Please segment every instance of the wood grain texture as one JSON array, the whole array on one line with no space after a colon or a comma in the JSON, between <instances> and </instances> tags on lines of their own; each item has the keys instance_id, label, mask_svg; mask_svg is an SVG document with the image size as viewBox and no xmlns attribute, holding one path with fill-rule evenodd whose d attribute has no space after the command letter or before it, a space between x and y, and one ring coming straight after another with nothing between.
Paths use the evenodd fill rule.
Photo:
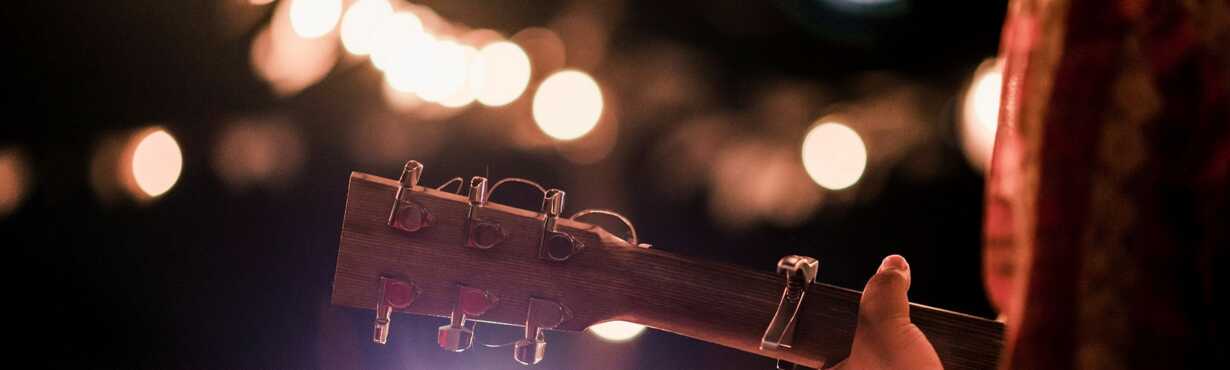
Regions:
<instances>
[{"instance_id":1,"label":"wood grain texture","mask_svg":"<svg viewBox=\"0 0 1230 370\"><path fill-rule=\"evenodd\" d=\"M602 321L623 320L749 352L815 367L835 363L848 355L856 322L860 292L816 283L807 294L796 333L795 347L788 351L760 351L759 340L774 313L784 285L784 278L771 272L771 266L760 272L730 265L702 261L657 250L635 247L593 225L561 219L559 228L586 244L582 252L565 262L549 262L536 258L542 215L493 203L479 210L478 217L499 222L509 233L509 240L489 250L462 247L466 202L464 196L427 189L415 189L410 198L432 211L436 224L416 233L405 233L385 226L397 185L395 181L357 172L351 177L334 283L333 304L372 310L376 302L378 276L395 275L413 281L422 292L406 312L446 318L456 298L456 284L464 284L489 290L500 298L500 303L477 320L505 324L523 324L529 297L552 299L568 307L575 315L558 329L578 331ZM993 369L999 354L1003 327L997 322L919 305L911 305L911 318L931 340L947 369Z\"/></svg>"}]
</instances>

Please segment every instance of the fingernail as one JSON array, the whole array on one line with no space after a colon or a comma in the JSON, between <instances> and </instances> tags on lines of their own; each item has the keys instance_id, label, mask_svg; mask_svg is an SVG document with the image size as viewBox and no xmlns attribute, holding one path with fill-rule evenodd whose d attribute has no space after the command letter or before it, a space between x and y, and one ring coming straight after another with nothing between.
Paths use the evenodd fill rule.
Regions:
<instances>
[{"instance_id":1,"label":"fingernail","mask_svg":"<svg viewBox=\"0 0 1230 370\"><path fill-rule=\"evenodd\" d=\"M879 267L878 271L883 271L889 269L894 269L904 271L909 271L909 265L903 257L899 255L890 255L883 260L880 267Z\"/></svg>"}]
</instances>

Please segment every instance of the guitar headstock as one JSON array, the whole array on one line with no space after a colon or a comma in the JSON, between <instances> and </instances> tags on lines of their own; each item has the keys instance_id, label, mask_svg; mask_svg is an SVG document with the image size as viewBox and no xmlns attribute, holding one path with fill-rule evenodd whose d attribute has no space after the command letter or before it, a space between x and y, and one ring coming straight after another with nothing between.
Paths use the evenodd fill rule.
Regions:
<instances>
[{"instance_id":1,"label":"guitar headstock","mask_svg":"<svg viewBox=\"0 0 1230 370\"><path fill-rule=\"evenodd\" d=\"M646 246L637 244L634 228L626 218L606 210L587 210L565 216L565 191L546 189L530 181L513 178L492 182L477 176L465 183L458 177L434 189L418 184L424 167L416 161L408 161L398 181L353 172L342 230L333 297L334 304L377 310L373 341L385 343L391 313L398 312L451 318L438 332L439 345L446 350L461 351L472 346L474 322L483 322L526 326L526 336L515 344L514 355L519 362L530 364L540 361L545 345L542 329L578 331L597 323L613 320L638 321L632 304L638 284L653 283L628 275L637 254L646 252ZM513 184L534 187L544 194L541 210L520 209L490 201L496 191ZM629 229L627 240L617 237L598 226L578 221L577 217L607 215L623 222ZM458 181L457 194L442 190Z\"/></svg>"}]
</instances>

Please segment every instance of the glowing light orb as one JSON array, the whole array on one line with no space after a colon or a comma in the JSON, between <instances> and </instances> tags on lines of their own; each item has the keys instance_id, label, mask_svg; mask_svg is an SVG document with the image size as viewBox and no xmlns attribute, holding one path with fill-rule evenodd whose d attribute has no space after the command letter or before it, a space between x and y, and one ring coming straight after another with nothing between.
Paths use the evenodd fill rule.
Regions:
<instances>
[{"instance_id":1,"label":"glowing light orb","mask_svg":"<svg viewBox=\"0 0 1230 370\"><path fill-rule=\"evenodd\" d=\"M182 154L179 146L175 139L163 129L156 129L141 137L132 154L131 165L131 173L138 189L149 197L156 197L165 193L173 187L180 175L182 168Z\"/></svg>"},{"instance_id":2,"label":"glowing light orb","mask_svg":"<svg viewBox=\"0 0 1230 370\"><path fill-rule=\"evenodd\" d=\"M961 121L959 129L961 143L966 156L975 167L981 169L986 169L990 158L998 123L998 117L1003 76L1002 71L1002 63L994 60L989 60L981 65L975 73L973 81L967 90L963 100Z\"/></svg>"},{"instance_id":3,"label":"glowing light orb","mask_svg":"<svg viewBox=\"0 0 1230 370\"><path fill-rule=\"evenodd\" d=\"M548 76L540 85L534 96L532 104L532 114L538 126L545 134L559 140L573 140L585 135L595 127L601 116L604 102L601 91L594 79L584 72L573 70L564 70Z\"/></svg>"},{"instance_id":4,"label":"glowing light orb","mask_svg":"<svg viewBox=\"0 0 1230 370\"><path fill-rule=\"evenodd\" d=\"M802 158L805 170L816 183L825 188L832 190L840 190L854 185L861 177L865 169L867 158L867 152L863 141L855 130L839 123L821 123L810 130L803 140L802 149Z\"/></svg>"},{"instance_id":5,"label":"glowing light orb","mask_svg":"<svg viewBox=\"0 0 1230 370\"><path fill-rule=\"evenodd\" d=\"M390 15L386 15L379 20L374 32L371 54L372 63L377 69L386 70L394 63L404 63L422 55L414 55L423 42L430 38L424 31L422 21L413 13L406 11L400 11Z\"/></svg>"},{"instance_id":6,"label":"glowing light orb","mask_svg":"<svg viewBox=\"0 0 1230 370\"><path fill-rule=\"evenodd\" d=\"M433 43L430 48L429 57L426 61L425 73L421 74L421 84L416 92L423 100L431 102L440 102L455 94L467 85L467 77L469 70L465 46L452 40L444 40Z\"/></svg>"},{"instance_id":7,"label":"glowing light orb","mask_svg":"<svg viewBox=\"0 0 1230 370\"><path fill-rule=\"evenodd\" d=\"M602 339L607 341L618 342L628 341L638 336L643 333L646 327L642 325L623 321L609 321L590 326L587 330Z\"/></svg>"},{"instance_id":8,"label":"glowing light orb","mask_svg":"<svg viewBox=\"0 0 1230 370\"><path fill-rule=\"evenodd\" d=\"M5 149L0 151L0 217L4 216L16 209L24 197L26 191L27 177L27 173L25 169L25 161L20 153L16 150L11 150Z\"/></svg>"},{"instance_id":9,"label":"glowing light orb","mask_svg":"<svg viewBox=\"0 0 1230 370\"><path fill-rule=\"evenodd\" d=\"M451 108L459 108L470 104L476 99L474 85L482 82L475 83L474 80L485 78L481 75L476 75L471 67L478 53L477 49L468 45L461 45L462 57L461 62L461 66L465 66L463 74L462 84L450 95L440 100L438 103L443 106Z\"/></svg>"},{"instance_id":10,"label":"glowing light orb","mask_svg":"<svg viewBox=\"0 0 1230 370\"><path fill-rule=\"evenodd\" d=\"M292 0L290 7L290 15L291 25L295 33L302 37L309 38L317 38L330 32L338 22L342 12L342 0Z\"/></svg>"},{"instance_id":11,"label":"glowing light orb","mask_svg":"<svg viewBox=\"0 0 1230 370\"><path fill-rule=\"evenodd\" d=\"M342 43L345 49L353 55L366 55L372 52L376 42L376 35L377 27L384 18L393 13L393 8L387 0L360 0L348 8L341 22L340 31Z\"/></svg>"},{"instance_id":12,"label":"glowing light orb","mask_svg":"<svg viewBox=\"0 0 1230 370\"><path fill-rule=\"evenodd\" d=\"M531 64L528 56L520 46L511 42L502 41L489 44L480 49L475 59L471 65L471 89L475 92L476 98L481 104L494 107L506 105L517 99L524 91L528 84L531 74Z\"/></svg>"}]
</instances>

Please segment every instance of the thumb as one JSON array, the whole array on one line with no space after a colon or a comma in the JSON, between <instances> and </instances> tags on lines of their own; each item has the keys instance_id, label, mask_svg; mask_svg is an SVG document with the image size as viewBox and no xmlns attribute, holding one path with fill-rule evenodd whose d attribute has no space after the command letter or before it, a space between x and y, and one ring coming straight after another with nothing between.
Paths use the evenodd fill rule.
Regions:
<instances>
[{"instance_id":1,"label":"thumb","mask_svg":"<svg viewBox=\"0 0 1230 370\"><path fill-rule=\"evenodd\" d=\"M883 260L877 272L867 283L860 301L860 326L903 325L909 324L909 308L907 294L911 278L909 266L905 259L899 255L890 255Z\"/></svg>"},{"instance_id":2,"label":"thumb","mask_svg":"<svg viewBox=\"0 0 1230 370\"><path fill-rule=\"evenodd\" d=\"M910 322L907 294L910 284L911 275L908 263L900 255L892 255L884 259L875 275L868 281L860 301L859 318L850 355L839 367L843 369L912 369L943 369L934 349L921 331Z\"/></svg>"}]
</instances>

